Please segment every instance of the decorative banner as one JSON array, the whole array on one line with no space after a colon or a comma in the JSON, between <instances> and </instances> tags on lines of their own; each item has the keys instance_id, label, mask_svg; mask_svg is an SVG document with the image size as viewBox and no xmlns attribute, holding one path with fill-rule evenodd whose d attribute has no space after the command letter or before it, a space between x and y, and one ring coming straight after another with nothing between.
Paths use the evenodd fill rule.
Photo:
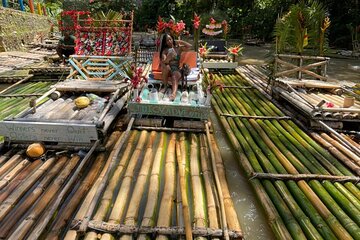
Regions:
<instances>
[{"instance_id":1,"label":"decorative banner","mask_svg":"<svg viewBox=\"0 0 360 240\"><path fill-rule=\"evenodd\" d=\"M88 19L79 22L76 27L76 39L75 43L76 43L75 51L77 55L119 56L129 55L131 52L132 28L133 20L133 12L127 15L131 18L130 19L114 20L96 20L88 18Z\"/></svg>"}]
</instances>

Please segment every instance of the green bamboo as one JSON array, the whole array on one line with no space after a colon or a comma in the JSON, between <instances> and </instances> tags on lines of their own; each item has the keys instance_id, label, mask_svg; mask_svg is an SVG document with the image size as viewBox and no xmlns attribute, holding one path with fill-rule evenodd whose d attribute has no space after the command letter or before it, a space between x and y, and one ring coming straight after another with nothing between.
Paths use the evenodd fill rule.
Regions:
<instances>
[{"instance_id":1,"label":"green bamboo","mask_svg":"<svg viewBox=\"0 0 360 240\"><path fill-rule=\"evenodd\" d=\"M275 236L279 239L291 239L291 236L283 221L273 203L267 194L261 182L257 179L253 179L250 181L262 205L267 213L269 224L273 231ZM252 151L247 152L245 148L241 145L239 143L246 140L237 128L232 129L229 123L234 124L232 118L226 121L225 117L220 117L220 120L224 126L225 129L235 150L238 155L240 160L239 162L244 169L249 178L254 171L253 167L255 167L256 171L263 171L258 161L254 155L252 155L248 158L245 152L252 154ZM223 107L222 103L220 102L213 101L213 106L218 115L221 113L220 107Z\"/></svg>"},{"instance_id":2,"label":"green bamboo","mask_svg":"<svg viewBox=\"0 0 360 240\"><path fill-rule=\"evenodd\" d=\"M354 218L356 219L356 210L355 213L353 217ZM351 229L353 228L349 228L350 230L348 231L353 231ZM261 120L258 120L258 122L261 122ZM339 219L342 220L343 220L343 218ZM331 186L330 184L329 188ZM351 209L354 210L354 208ZM355 233L355 231L352 232ZM242 95L241 97L243 97ZM345 218L347 218L346 216ZM244 114L244 113L243 112L243 114ZM250 119L250 121L251 121L251 120ZM352 204L351 203L351 205L352 205ZM348 220L349 220L349 219L348 218Z\"/></svg>"}]
</instances>

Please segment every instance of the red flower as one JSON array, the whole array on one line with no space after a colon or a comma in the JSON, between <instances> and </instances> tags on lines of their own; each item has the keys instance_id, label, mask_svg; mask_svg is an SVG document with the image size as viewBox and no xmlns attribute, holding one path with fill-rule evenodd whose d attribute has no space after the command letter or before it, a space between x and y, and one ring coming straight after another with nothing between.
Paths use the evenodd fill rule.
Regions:
<instances>
[{"instance_id":1,"label":"red flower","mask_svg":"<svg viewBox=\"0 0 360 240\"><path fill-rule=\"evenodd\" d=\"M140 103L141 102L141 98L138 96L135 100L135 102Z\"/></svg>"},{"instance_id":2,"label":"red flower","mask_svg":"<svg viewBox=\"0 0 360 240\"><path fill-rule=\"evenodd\" d=\"M212 24L216 24L216 23L215 19L211 17L210 20L211 25Z\"/></svg>"},{"instance_id":3,"label":"red flower","mask_svg":"<svg viewBox=\"0 0 360 240\"><path fill-rule=\"evenodd\" d=\"M198 29L200 25L200 20L201 22L200 17L201 16L198 16L195 12L194 15L194 19L192 20L193 22L194 29Z\"/></svg>"},{"instance_id":4,"label":"red flower","mask_svg":"<svg viewBox=\"0 0 360 240\"><path fill-rule=\"evenodd\" d=\"M335 106L334 103L330 102L326 102L325 104L327 108L333 108Z\"/></svg>"}]
</instances>

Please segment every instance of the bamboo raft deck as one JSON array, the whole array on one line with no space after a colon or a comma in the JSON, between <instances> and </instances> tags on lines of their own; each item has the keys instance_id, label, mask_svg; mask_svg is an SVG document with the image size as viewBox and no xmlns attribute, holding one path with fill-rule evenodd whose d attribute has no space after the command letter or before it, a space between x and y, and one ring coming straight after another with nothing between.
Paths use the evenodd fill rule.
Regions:
<instances>
[{"instance_id":1,"label":"bamboo raft deck","mask_svg":"<svg viewBox=\"0 0 360 240\"><path fill-rule=\"evenodd\" d=\"M277 239L358 239L360 235L360 204L359 178L360 172L358 143L351 143L353 148L334 140L333 136L329 137L326 133L312 133L308 134L299 128L290 117L286 115L258 90L250 85L248 79L241 75L227 75L223 77L218 76L226 86L231 86L231 88L225 88L223 92L217 91L214 95L212 103L237 153L239 163L245 171L266 212L271 227ZM345 179L345 183L340 183Z\"/></svg>"},{"instance_id":2,"label":"bamboo raft deck","mask_svg":"<svg viewBox=\"0 0 360 240\"><path fill-rule=\"evenodd\" d=\"M105 240L112 236L131 239L136 236L141 239L147 236L157 237L172 236L202 236L217 239L226 232L233 240L243 238L240 226L226 183L224 166L214 138L209 138L204 134L155 132L131 130L123 133L116 131L112 133L106 144L107 151L92 156L93 160L86 167L86 171L66 194L62 191L82 159L75 153L70 157L66 155L48 156L45 161L38 160L31 162L23 157L23 151L11 150L0 156L1 191L0 220L0 238L37 238L41 236L48 239L76 239L80 236L87 240L95 236ZM47 215L60 195L64 199L54 220ZM214 181L220 181L222 196L215 188ZM212 164L216 164L216 177L214 173ZM26 211L28 206L32 206L31 211ZM228 227L223 227L224 222ZM67 228L70 221L70 229Z\"/></svg>"},{"instance_id":3,"label":"bamboo raft deck","mask_svg":"<svg viewBox=\"0 0 360 240\"><path fill-rule=\"evenodd\" d=\"M275 81L269 82L269 78L267 75L266 70L255 67L255 66L248 65L246 66L238 67L237 72L244 77L257 86L273 96L276 100L280 101L286 105L290 111L296 110L297 115L305 124L311 128L319 130L323 129L317 121L322 121L331 126L332 128L348 130L350 129L358 131L360 130L360 101L356 98L352 107L342 107L347 96L344 92L344 88L337 84L319 81L309 80L300 80L302 81L281 79Z\"/></svg>"}]
</instances>

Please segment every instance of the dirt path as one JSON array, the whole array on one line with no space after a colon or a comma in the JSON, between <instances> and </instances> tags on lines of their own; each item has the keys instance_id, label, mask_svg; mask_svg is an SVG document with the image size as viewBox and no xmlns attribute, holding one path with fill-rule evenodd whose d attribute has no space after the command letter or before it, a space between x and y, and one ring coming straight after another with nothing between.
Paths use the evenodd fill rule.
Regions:
<instances>
[{"instance_id":1,"label":"dirt path","mask_svg":"<svg viewBox=\"0 0 360 240\"><path fill-rule=\"evenodd\" d=\"M330 58L330 64L328 70L329 81L335 81L339 82L344 85L352 86L356 83L360 83L360 59L344 58L340 56L336 56ZM267 44L262 46L251 46L245 45L244 48L243 55L238 63L243 64L253 64L257 65L257 64L261 65L266 63L266 59L271 50L271 44Z\"/></svg>"}]
</instances>

